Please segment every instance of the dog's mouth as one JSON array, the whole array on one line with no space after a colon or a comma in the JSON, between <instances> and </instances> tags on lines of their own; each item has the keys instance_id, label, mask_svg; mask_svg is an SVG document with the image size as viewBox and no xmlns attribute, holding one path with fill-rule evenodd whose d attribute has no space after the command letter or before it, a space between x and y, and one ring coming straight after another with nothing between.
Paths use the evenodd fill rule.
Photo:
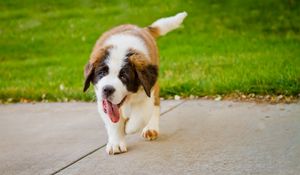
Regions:
<instances>
[{"instance_id":1,"label":"dog's mouth","mask_svg":"<svg viewBox=\"0 0 300 175\"><path fill-rule=\"evenodd\" d=\"M120 108L126 99L126 95L119 104L112 104L109 100L105 99L102 102L104 112L107 113L110 119L113 123L117 123L119 121L120 117Z\"/></svg>"}]
</instances>

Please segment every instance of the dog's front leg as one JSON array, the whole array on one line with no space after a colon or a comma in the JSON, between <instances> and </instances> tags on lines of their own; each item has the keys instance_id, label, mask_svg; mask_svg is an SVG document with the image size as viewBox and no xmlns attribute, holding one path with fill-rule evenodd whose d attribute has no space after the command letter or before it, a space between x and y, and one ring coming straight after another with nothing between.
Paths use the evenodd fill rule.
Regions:
<instances>
[{"instance_id":1,"label":"dog's front leg","mask_svg":"<svg viewBox=\"0 0 300 175\"><path fill-rule=\"evenodd\" d=\"M108 135L108 142L106 146L106 152L109 154L115 154L122 153L127 151L125 140L124 125L124 119L121 118L119 122L117 123L112 123L110 120L106 125L106 127Z\"/></svg>"},{"instance_id":2,"label":"dog's front leg","mask_svg":"<svg viewBox=\"0 0 300 175\"><path fill-rule=\"evenodd\" d=\"M109 118L104 112L100 111L101 116L103 120L104 121L108 136L108 141L106 147L106 152L109 154L115 154L122 153L127 151L125 139L124 125L125 121L121 116L119 120L117 123L113 123Z\"/></svg>"}]
</instances>

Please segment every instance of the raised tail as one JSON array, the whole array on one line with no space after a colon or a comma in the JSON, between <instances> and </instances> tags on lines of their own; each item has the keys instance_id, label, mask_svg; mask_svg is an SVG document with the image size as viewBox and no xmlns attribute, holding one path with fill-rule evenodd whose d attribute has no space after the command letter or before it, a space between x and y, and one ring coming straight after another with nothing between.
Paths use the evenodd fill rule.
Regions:
<instances>
[{"instance_id":1,"label":"raised tail","mask_svg":"<svg viewBox=\"0 0 300 175\"><path fill-rule=\"evenodd\" d=\"M156 38L160 36L162 36L173 30L177 29L181 24L187 15L187 13L186 12L182 12L175 15L176 16L167 17L159 19L153 23L149 26L147 28L149 32L150 32L152 36Z\"/></svg>"}]
</instances>

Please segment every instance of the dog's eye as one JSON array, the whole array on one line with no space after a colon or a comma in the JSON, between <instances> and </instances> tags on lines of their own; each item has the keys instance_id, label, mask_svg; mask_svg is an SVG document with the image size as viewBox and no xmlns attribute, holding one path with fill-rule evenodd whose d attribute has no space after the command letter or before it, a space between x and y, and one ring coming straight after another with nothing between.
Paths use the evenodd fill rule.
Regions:
<instances>
[{"instance_id":1,"label":"dog's eye","mask_svg":"<svg viewBox=\"0 0 300 175\"><path fill-rule=\"evenodd\" d=\"M127 53L126 56L128 58L136 53L130 51L130 52Z\"/></svg>"},{"instance_id":2,"label":"dog's eye","mask_svg":"<svg viewBox=\"0 0 300 175\"><path fill-rule=\"evenodd\" d=\"M101 77L105 76L106 72L102 70L101 70L98 75Z\"/></svg>"},{"instance_id":3,"label":"dog's eye","mask_svg":"<svg viewBox=\"0 0 300 175\"><path fill-rule=\"evenodd\" d=\"M108 71L108 68L106 67L104 67L98 71L97 74L100 78L105 77L103 76L107 75Z\"/></svg>"},{"instance_id":4,"label":"dog's eye","mask_svg":"<svg viewBox=\"0 0 300 175\"><path fill-rule=\"evenodd\" d=\"M126 81L127 80L127 76L125 72L126 71L121 71L119 75L119 76L122 81Z\"/></svg>"}]
</instances>

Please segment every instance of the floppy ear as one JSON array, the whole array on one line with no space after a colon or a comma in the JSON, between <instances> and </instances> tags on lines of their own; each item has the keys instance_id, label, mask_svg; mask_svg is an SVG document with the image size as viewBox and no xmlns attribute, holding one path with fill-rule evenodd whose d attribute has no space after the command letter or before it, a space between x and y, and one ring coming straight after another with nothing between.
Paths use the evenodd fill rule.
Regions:
<instances>
[{"instance_id":1,"label":"floppy ear","mask_svg":"<svg viewBox=\"0 0 300 175\"><path fill-rule=\"evenodd\" d=\"M111 47L110 45L102 48L102 47L96 45L93 50L91 54L89 62L85 65L84 71L84 75L85 79L83 91L84 92L89 88L90 84L93 79L95 66L96 65L100 63L106 58L109 53L108 52Z\"/></svg>"},{"instance_id":2,"label":"floppy ear","mask_svg":"<svg viewBox=\"0 0 300 175\"><path fill-rule=\"evenodd\" d=\"M151 89L154 85L157 79L158 75L158 70L157 66L153 65L147 65L144 69L141 70L137 70L137 74L140 81L148 97L152 96L151 95Z\"/></svg>"},{"instance_id":3,"label":"floppy ear","mask_svg":"<svg viewBox=\"0 0 300 175\"><path fill-rule=\"evenodd\" d=\"M89 88L90 84L91 80L92 82L93 76L94 68L92 64L88 62L85 66L84 71L84 75L85 79L83 92L84 92Z\"/></svg>"},{"instance_id":4,"label":"floppy ear","mask_svg":"<svg viewBox=\"0 0 300 175\"><path fill-rule=\"evenodd\" d=\"M151 95L151 89L154 85L156 82L158 75L158 67L155 65L151 64L143 54L131 51L129 54L129 59L135 68L136 71L139 79L148 97L152 96Z\"/></svg>"}]
</instances>

